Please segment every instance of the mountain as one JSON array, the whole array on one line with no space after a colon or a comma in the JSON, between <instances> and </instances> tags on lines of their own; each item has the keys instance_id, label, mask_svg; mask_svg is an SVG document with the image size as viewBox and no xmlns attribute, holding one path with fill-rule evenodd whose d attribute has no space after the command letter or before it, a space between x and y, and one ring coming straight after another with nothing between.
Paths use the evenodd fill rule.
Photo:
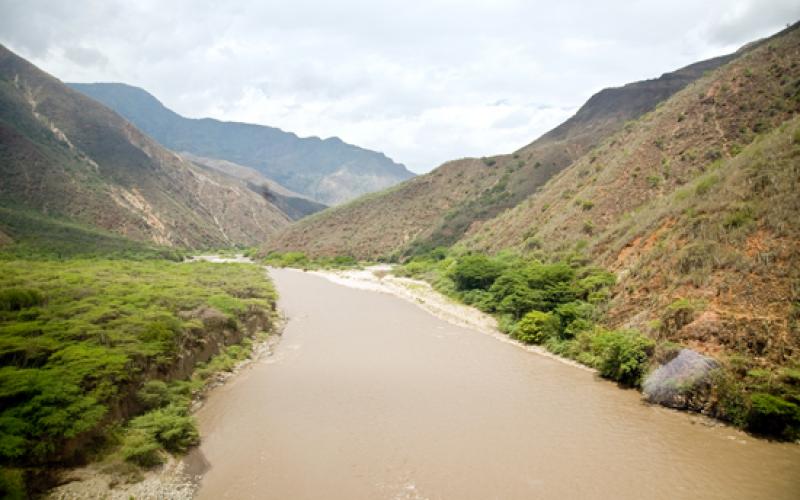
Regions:
<instances>
[{"instance_id":1,"label":"mountain","mask_svg":"<svg viewBox=\"0 0 800 500\"><path fill-rule=\"evenodd\" d=\"M800 22L769 38L746 46L732 57L688 67L676 92L656 91L669 77L602 92L591 99L572 119L513 155L477 160L459 160L391 189L315 215L285 229L263 247L262 252L296 250L315 256L347 253L357 257L400 257L417 252L397 274L422 277L449 296L496 314L501 328L513 337L597 368L601 375L633 386L642 382L648 398L669 406L700 411L762 434L795 441L800 433L800 166ZM462 216L467 230L434 240L452 221ZM513 200L525 179L538 186L520 202ZM454 242L447 250L426 251L437 241ZM651 106L639 95L668 96ZM276 257L276 261L303 261L300 255ZM507 203L513 205L491 217L483 217ZM702 361L702 371L687 361L687 357ZM625 383L620 376L636 372L635 379ZM537 179L534 171L551 170ZM525 165L536 160L533 171Z\"/></svg>"},{"instance_id":2,"label":"mountain","mask_svg":"<svg viewBox=\"0 0 800 500\"><path fill-rule=\"evenodd\" d=\"M196 165L165 149L110 109L63 84L0 45L0 206L19 211L29 210L116 232L132 239L172 246L195 247L254 243L263 240L290 222L290 218L264 197L250 189L245 182ZM10 237L16 239L8 224L4 224L0 212L0 224Z\"/></svg>"},{"instance_id":3,"label":"mountain","mask_svg":"<svg viewBox=\"0 0 800 500\"><path fill-rule=\"evenodd\" d=\"M210 168L228 176L244 181L250 189L263 196L287 215L292 221L297 220L327 208L327 206L287 189L276 182L267 178L254 169L223 160L201 157L183 152L182 157L200 166Z\"/></svg>"},{"instance_id":4,"label":"mountain","mask_svg":"<svg viewBox=\"0 0 800 500\"><path fill-rule=\"evenodd\" d=\"M580 158L606 138L623 128L626 123L654 109L660 103L708 72L730 61L739 54L732 54L693 64L655 79L637 82L617 88L605 89L594 95L568 120L530 144L511 154L479 159L464 159L448 162L431 172L384 191L323 212L283 231L267 243L266 250L301 250L311 255L349 254L361 258L409 254L455 243L474 225L487 220L520 203L543 186L554 176Z\"/></svg>"},{"instance_id":5,"label":"mountain","mask_svg":"<svg viewBox=\"0 0 800 500\"><path fill-rule=\"evenodd\" d=\"M466 231L454 241L455 252L513 252L546 261L566 255L614 271L618 281L608 308L609 326L631 328L711 354L726 352L745 356L750 366L790 366L800 350L800 160L800 23L729 56L692 66L657 79L598 93L568 122L512 155L484 159L457 160L393 188L320 213L287 228L266 243L261 252L296 250L313 256L347 254L362 258L390 257L430 248L430 236L466 211L463 207L500 207L517 193L522 171L537 188L523 200L491 218L482 218L478 209L471 211ZM645 88L662 97L671 79L683 87L648 109L639 98ZM553 173L537 180L535 171L549 168ZM540 159L558 154L564 158L549 164ZM621 98L626 94L633 98L633 105ZM542 162L530 170L529 161Z\"/></svg>"},{"instance_id":6,"label":"mountain","mask_svg":"<svg viewBox=\"0 0 800 500\"><path fill-rule=\"evenodd\" d=\"M185 118L170 110L145 90L120 83L71 83L71 87L109 106L166 147L175 151L184 151L203 157L224 160L255 169L265 176L301 194L326 205L339 204L363 194L386 188L414 176L402 165L394 162L383 154L348 144L335 137L323 140L316 137L302 138L276 128L250 124L220 121L208 118L200 119Z\"/></svg>"},{"instance_id":7,"label":"mountain","mask_svg":"<svg viewBox=\"0 0 800 500\"><path fill-rule=\"evenodd\" d=\"M465 249L491 252L508 249L541 256L578 251L596 263L615 272L619 280L608 312L611 325L630 327L712 354L724 351L746 357L762 367L790 365L800 352L800 118L800 28L795 25L686 87L656 109L628 125L551 180L540 192L494 219L475 226L458 244Z\"/></svg>"}]
</instances>

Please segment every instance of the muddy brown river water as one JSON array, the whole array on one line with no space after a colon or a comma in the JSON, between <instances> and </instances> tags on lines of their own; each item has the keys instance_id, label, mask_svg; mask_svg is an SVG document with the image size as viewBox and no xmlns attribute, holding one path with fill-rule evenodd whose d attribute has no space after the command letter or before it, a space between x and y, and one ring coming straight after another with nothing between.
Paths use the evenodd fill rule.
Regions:
<instances>
[{"instance_id":1,"label":"muddy brown river water","mask_svg":"<svg viewBox=\"0 0 800 500\"><path fill-rule=\"evenodd\" d=\"M572 498L647 499L800 499L800 446L762 441L727 427L707 426L697 417L642 403L638 392L621 389L591 373L524 350L483 333L446 323L411 303L388 294L349 288L310 274L292 270L272 270L289 323L273 357L262 360L213 393L198 414L203 442L189 462L207 466L197 496L202 499L568 499Z\"/></svg>"}]
</instances>

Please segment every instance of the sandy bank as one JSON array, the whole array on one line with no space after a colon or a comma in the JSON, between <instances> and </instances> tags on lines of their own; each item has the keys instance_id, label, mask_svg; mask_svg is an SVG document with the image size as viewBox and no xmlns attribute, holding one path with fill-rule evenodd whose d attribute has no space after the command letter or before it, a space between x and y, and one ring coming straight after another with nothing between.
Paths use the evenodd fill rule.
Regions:
<instances>
[{"instance_id":1,"label":"sandy bank","mask_svg":"<svg viewBox=\"0 0 800 500\"><path fill-rule=\"evenodd\" d=\"M519 348L581 369L594 372L596 370L571 360L552 354L543 347L523 344L500 332L495 318L473 307L458 303L435 290L427 282L408 278L398 277L390 274L391 265L379 265L357 270L329 270L307 271L348 287L391 294L416 304L431 314L454 325L473 329L492 336L497 340L514 345Z\"/></svg>"}]
</instances>

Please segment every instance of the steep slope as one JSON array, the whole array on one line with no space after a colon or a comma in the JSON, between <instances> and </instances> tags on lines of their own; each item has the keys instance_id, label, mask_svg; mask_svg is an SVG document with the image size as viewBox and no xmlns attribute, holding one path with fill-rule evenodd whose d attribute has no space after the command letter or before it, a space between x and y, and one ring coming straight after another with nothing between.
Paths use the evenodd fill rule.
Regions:
<instances>
[{"instance_id":1,"label":"steep slope","mask_svg":"<svg viewBox=\"0 0 800 500\"><path fill-rule=\"evenodd\" d=\"M619 279L608 313L611 324L630 327L713 354L736 354L743 370L792 364L800 352L800 168L800 28L795 27L692 84L657 109L629 125L552 180L543 189L513 209L471 231L459 245L474 250L495 251L511 248L542 257L560 252L576 252L616 272Z\"/></svg>"},{"instance_id":2,"label":"steep slope","mask_svg":"<svg viewBox=\"0 0 800 500\"><path fill-rule=\"evenodd\" d=\"M0 45L0 178L0 205L15 208L25 207L114 231L134 239L168 245L191 246L249 244L262 240L289 223L288 217L263 197L247 188L246 184L211 171L198 168L163 148L108 108L66 86Z\"/></svg>"},{"instance_id":3,"label":"steep slope","mask_svg":"<svg viewBox=\"0 0 800 500\"><path fill-rule=\"evenodd\" d=\"M454 243L477 221L488 220L525 199L558 173L606 138L621 129L626 122L643 114L708 71L734 59L736 54L703 61L653 79L634 83L618 88L606 89L596 94L569 120L513 154L481 159L464 159L446 163L432 172L376 195L362 198L348 205L324 212L284 231L267 243L266 250L301 250L313 255L349 254L359 257L374 257L413 252Z\"/></svg>"},{"instance_id":4,"label":"steep slope","mask_svg":"<svg viewBox=\"0 0 800 500\"><path fill-rule=\"evenodd\" d=\"M579 240L590 238L650 200L666 195L723 160L736 155L759 135L779 125L799 111L800 71L798 52L800 45L800 29L794 28L693 83L652 112L625 127L551 180L538 193L495 219L474 227L464 241L469 247L492 251L510 247L541 246L549 250L569 247Z\"/></svg>"},{"instance_id":5,"label":"steep slope","mask_svg":"<svg viewBox=\"0 0 800 500\"><path fill-rule=\"evenodd\" d=\"M322 140L316 137L302 138L272 127L207 119L188 119L177 114L167 108L154 97L142 89L118 83L102 83L84 84L74 83L69 85L115 110L144 132L174 151L187 151L198 156L224 160L255 169L267 177L297 192L328 205L341 203L362 194L386 188L414 176L402 165L394 162L383 154L347 144L335 137Z\"/></svg>"},{"instance_id":6,"label":"steep slope","mask_svg":"<svg viewBox=\"0 0 800 500\"><path fill-rule=\"evenodd\" d=\"M294 192L269 179L254 169L223 160L200 157L183 151L180 156L200 166L209 168L231 177L244 181L250 189L263 196L282 211L294 221L325 209L326 205L314 201L304 196Z\"/></svg>"}]
</instances>

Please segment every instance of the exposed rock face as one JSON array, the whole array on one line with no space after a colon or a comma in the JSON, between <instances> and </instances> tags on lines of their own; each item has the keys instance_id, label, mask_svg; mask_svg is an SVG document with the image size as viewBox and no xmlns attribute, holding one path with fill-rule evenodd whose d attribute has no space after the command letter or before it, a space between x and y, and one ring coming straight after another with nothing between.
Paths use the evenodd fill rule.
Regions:
<instances>
[{"instance_id":1,"label":"exposed rock face","mask_svg":"<svg viewBox=\"0 0 800 500\"><path fill-rule=\"evenodd\" d=\"M643 391L646 399L651 402L674 408L702 411L705 407L706 397L711 387L710 372L718 366L716 361L689 349L682 349L676 357L651 373L646 379L643 385Z\"/></svg>"}]
</instances>

